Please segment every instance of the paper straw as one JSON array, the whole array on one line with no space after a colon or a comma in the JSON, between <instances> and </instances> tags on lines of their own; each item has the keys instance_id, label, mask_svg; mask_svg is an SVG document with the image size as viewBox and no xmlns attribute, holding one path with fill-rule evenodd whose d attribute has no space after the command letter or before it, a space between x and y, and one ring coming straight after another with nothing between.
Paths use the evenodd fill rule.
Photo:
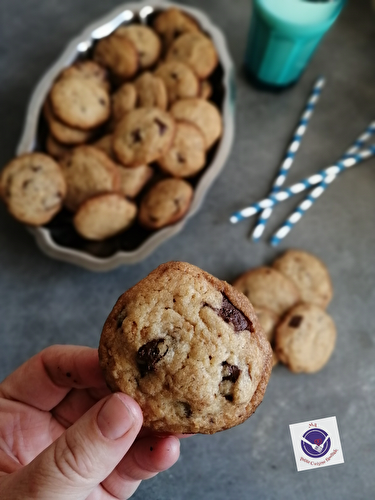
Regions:
<instances>
[{"instance_id":1,"label":"paper straw","mask_svg":"<svg viewBox=\"0 0 375 500\"><path fill-rule=\"evenodd\" d=\"M375 155L375 145L374 145L333 165L311 176L306 178L284 190L281 190L274 194L239 211L234 213L230 218L230 222L234 224L244 219L252 216L266 208L271 208L283 201L307 189L324 181L330 180L332 183L331 177L337 176L341 172L356 165L361 162Z\"/></svg>"},{"instance_id":2,"label":"paper straw","mask_svg":"<svg viewBox=\"0 0 375 500\"><path fill-rule=\"evenodd\" d=\"M313 189L309 195L298 205L296 209L288 218L284 223L275 233L272 237L270 242L272 246L277 246L287 235L296 224L300 221L303 216L313 205L320 196L324 193L328 186L332 183L336 176L331 177L333 178L326 178L320 185ZM375 122L374 120L347 151L343 157L345 159L358 152L375 132Z\"/></svg>"},{"instance_id":3,"label":"paper straw","mask_svg":"<svg viewBox=\"0 0 375 500\"><path fill-rule=\"evenodd\" d=\"M284 182L293 163L297 152L300 146L310 120L320 96L322 90L325 84L325 77L319 77L315 82L304 110L301 116L293 137L283 161L281 165L277 176L274 181L270 195L272 195L279 191ZM261 213L257 223L252 233L252 239L255 241L259 241L264 231L266 224L272 213L272 208L267 208Z\"/></svg>"}]
</instances>

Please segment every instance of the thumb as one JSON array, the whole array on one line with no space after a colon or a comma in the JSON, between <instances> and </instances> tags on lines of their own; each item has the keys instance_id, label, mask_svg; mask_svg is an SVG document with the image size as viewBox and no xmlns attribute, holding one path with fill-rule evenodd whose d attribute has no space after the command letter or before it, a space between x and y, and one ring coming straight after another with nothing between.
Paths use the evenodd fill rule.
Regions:
<instances>
[{"instance_id":1,"label":"thumb","mask_svg":"<svg viewBox=\"0 0 375 500\"><path fill-rule=\"evenodd\" d=\"M84 500L96 486L102 482L114 469L132 445L141 428L143 419L141 410L136 402L126 394L117 393L107 397L96 404L73 425L69 428L51 445L28 465L8 477L12 484L10 490L12 494L9 498L21 499L56 500ZM15 495L15 491L19 492L19 496Z\"/></svg>"}]
</instances>

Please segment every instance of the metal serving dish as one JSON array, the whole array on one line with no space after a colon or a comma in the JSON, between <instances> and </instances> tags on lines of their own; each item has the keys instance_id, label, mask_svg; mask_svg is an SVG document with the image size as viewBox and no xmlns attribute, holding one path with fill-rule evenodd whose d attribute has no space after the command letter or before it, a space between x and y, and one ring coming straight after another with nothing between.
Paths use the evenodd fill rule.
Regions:
<instances>
[{"instance_id":1,"label":"metal serving dish","mask_svg":"<svg viewBox=\"0 0 375 500\"><path fill-rule=\"evenodd\" d=\"M45 126L41 111L45 99L55 79L63 68L72 64L75 60L87 57L96 41L108 35L120 26L135 22L149 25L157 13L174 5L196 19L205 33L212 38L219 56L219 65L210 78L213 88L212 100L221 110L223 121L223 134L217 145L208 153L206 166L195 178L191 179L195 191L193 201L187 215L179 222L155 232L148 231L137 225L122 234L101 242L90 242L78 236L71 223L71 215L63 209L47 226L28 228L35 238L40 249L51 257L78 265L94 271L106 271L124 264L131 264L142 260L161 244L182 230L188 218L194 215L200 207L206 193L226 162L232 145L234 133L234 68L223 33L210 21L206 15L197 9L164 1L150 0L137 3L127 3L117 8L85 29L82 34L70 42L63 53L37 84L28 105L23 132L17 148L17 155L27 152L42 149Z\"/></svg>"}]
</instances>

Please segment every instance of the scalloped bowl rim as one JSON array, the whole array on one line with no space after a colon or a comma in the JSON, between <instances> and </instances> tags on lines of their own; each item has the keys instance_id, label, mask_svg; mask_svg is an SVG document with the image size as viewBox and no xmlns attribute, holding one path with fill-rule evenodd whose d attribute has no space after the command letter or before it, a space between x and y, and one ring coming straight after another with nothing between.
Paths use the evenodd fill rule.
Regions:
<instances>
[{"instance_id":1,"label":"scalloped bowl rim","mask_svg":"<svg viewBox=\"0 0 375 500\"><path fill-rule=\"evenodd\" d=\"M234 82L234 65L228 50L225 38L220 29L216 27L204 13L198 9L167 1L150 0L134 3L124 3L90 25L78 36L69 42L64 51L51 67L46 71L35 87L28 104L23 131L16 151L18 155L34 150L40 111L49 90L53 82L62 69L74 62L77 56L79 44L91 46L92 40L100 37L93 36L94 31L106 25L111 32L126 19L125 11L130 11L138 13L147 6L154 8L167 8L174 6L190 14L198 20L204 30L209 33L215 44L224 73L223 82L225 93L222 107L223 129L223 134L213 160L200 180L195 190L192 204L186 216L176 224L164 228L156 232L136 249L128 252L120 250L108 258L99 258L82 251L58 245L52 238L49 230L44 227L26 227L34 236L39 247L44 253L53 258L80 266L93 271L107 271L124 264L131 264L141 261L165 241L181 231L189 218L193 216L200 208L205 196L212 184L223 168L230 152L234 136L234 108L232 100L232 94Z\"/></svg>"}]
</instances>

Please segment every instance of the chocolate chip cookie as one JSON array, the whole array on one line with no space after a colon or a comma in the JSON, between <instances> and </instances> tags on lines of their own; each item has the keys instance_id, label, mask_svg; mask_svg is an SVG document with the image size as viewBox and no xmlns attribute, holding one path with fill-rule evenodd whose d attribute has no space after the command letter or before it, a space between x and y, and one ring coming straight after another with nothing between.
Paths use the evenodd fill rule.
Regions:
<instances>
[{"instance_id":1,"label":"chocolate chip cookie","mask_svg":"<svg viewBox=\"0 0 375 500\"><path fill-rule=\"evenodd\" d=\"M149 72L145 72L136 79L134 83L137 93L137 103L139 107L156 107L165 110L167 107L168 100L166 87L164 82L160 77Z\"/></svg>"},{"instance_id":2,"label":"chocolate chip cookie","mask_svg":"<svg viewBox=\"0 0 375 500\"><path fill-rule=\"evenodd\" d=\"M10 213L21 222L30 225L41 225L49 222L56 213L61 209L63 200L66 192L66 184L63 175L59 166L53 159L46 155L41 153L28 153L14 159L9 163L5 167L1 173L0 182L0 193Z\"/></svg>"},{"instance_id":3,"label":"chocolate chip cookie","mask_svg":"<svg viewBox=\"0 0 375 500\"><path fill-rule=\"evenodd\" d=\"M205 142L203 134L196 126L189 122L176 122L176 132L171 146L165 155L158 160L161 169L174 177L192 177L204 167L206 158L205 151Z\"/></svg>"},{"instance_id":4,"label":"chocolate chip cookie","mask_svg":"<svg viewBox=\"0 0 375 500\"><path fill-rule=\"evenodd\" d=\"M122 81L132 78L136 73L139 67L139 63L137 50L131 40L118 34L117 31L108 36L99 40L94 49L93 58L101 65L109 69L112 74L119 80Z\"/></svg>"},{"instance_id":5,"label":"chocolate chip cookie","mask_svg":"<svg viewBox=\"0 0 375 500\"><path fill-rule=\"evenodd\" d=\"M63 70L60 75L60 78L71 77L78 77L90 80L96 83L104 88L108 92L110 92L111 87L110 85L108 72L105 68L98 64L94 61L90 60L81 60L83 61L78 61Z\"/></svg>"},{"instance_id":6,"label":"chocolate chip cookie","mask_svg":"<svg viewBox=\"0 0 375 500\"><path fill-rule=\"evenodd\" d=\"M124 116L128 112L136 107L137 99L137 94L136 89L133 83L126 83L119 87L119 88L116 92L112 94L111 99L111 117L114 124L118 123Z\"/></svg>"},{"instance_id":7,"label":"chocolate chip cookie","mask_svg":"<svg viewBox=\"0 0 375 500\"><path fill-rule=\"evenodd\" d=\"M153 162L164 155L170 146L174 136L175 130L175 123L170 114L158 108L138 108L127 113L123 119L119 122L114 131L113 140L113 149L118 160L126 166L132 167Z\"/></svg>"},{"instance_id":8,"label":"chocolate chip cookie","mask_svg":"<svg viewBox=\"0 0 375 500\"><path fill-rule=\"evenodd\" d=\"M192 97L196 97L198 94L200 86L198 79L192 70L185 64L178 61L172 61L163 63L156 69L155 74L162 79L166 87L168 98L168 103L171 104L177 100Z\"/></svg>"},{"instance_id":9,"label":"chocolate chip cookie","mask_svg":"<svg viewBox=\"0 0 375 500\"><path fill-rule=\"evenodd\" d=\"M88 199L78 209L73 219L73 223L76 230L80 235L89 240L100 241L110 237L123 231L129 227L136 218L137 208L135 204L127 200L121 195L114 193L108 193L106 194L98 195Z\"/></svg>"},{"instance_id":10,"label":"chocolate chip cookie","mask_svg":"<svg viewBox=\"0 0 375 500\"><path fill-rule=\"evenodd\" d=\"M139 165L141 166L130 168L120 166L118 167L120 178L120 192L125 196L131 198L135 198L140 192L150 179L154 172L152 168L148 165Z\"/></svg>"},{"instance_id":11,"label":"chocolate chip cookie","mask_svg":"<svg viewBox=\"0 0 375 500\"><path fill-rule=\"evenodd\" d=\"M287 365L290 370L294 372L302 372L311 373L320 370L328 361L334 349L336 338L336 330L335 325L331 317L320 307L313 304L300 304L292 309L278 326L276 331L275 344L276 353L281 362Z\"/></svg>"},{"instance_id":12,"label":"chocolate chip cookie","mask_svg":"<svg viewBox=\"0 0 375 500\"><path fill-rule=\"evenodd\" d=\"M189 264L180 262L169 262L160 266L144 279L120 297L104 325L99 348L99 359L108 385L114 391L123 391L135 399L142 408L145 427L159 432L211 434L240 424L253 413L262 400L271 371L271 350L249 301L228 284Z\"/></svg>"},{"instance_id":13,"label":"chocolate chip cookie","mask_svg":"<svg viewBox=\"0 0 375 500\"><path fill-rule=\"evenodd\" d=\"M163 227L174 223L181 219L187 212L191 203L193 195L193 190L190 184L181 179L165 179L155 184L142 199L139 211L139 221L141 225L149 229L159 229Z\"/></svg>"},{"instance_id":14,"label":"chocolate chip cookie","mask_svg":"<svg viewBox=\"0 0 375 500\"><path fill-rule=\"evenodd\" d=\"M136 50L139 63L141 69L147 69L154 65L160 56L161 48L161 42L159 37L152 29L147 26L138 24L131 25L120 27L116 32L117 35L125 38L132 42Z\"/></svg>"},{"instance_id":15,"label":"chocolate chip cookie","mask_svg":"<svg viewBox=\"0 0 375 500\"><path fill-rule=\"evenodd\" d=\"M153 28L162 38L164 47L168 48L175 39L185 33L194 32L199 32L199 27L196 21L190 17L190 16L176 8L171 8L164 11L157 16L153 24Z\"/></svg>"},{"instance_id":16,"label":"chocolate chip cookie","mask_svg":"<svg viewBox=\"0 0 375 500\"><path fill-rule=\"evenodd\" d=\"M261 267L249 271L240 276L233 284L233 286L247 296L254 307L267 309L272 311L279 316L281 316L300 301L300 294L294 283L282 274L274 269L269 267Z\"/></svg>"},{"instance_id":17,"label":"chocolate chip cookie","mask_svg":"<svg viewBox=\"0 0 375 500\"><path fill-rule=\"evenodd\" d=\"M273 263L273 267L286 276L293 282L300 292L302 301L315 304L325 308L331 300L333 295L333 290L331 281L328 270L323 263L315 256L307 252L299 250L289 250Z\"/></svg>"}]
</instances>

